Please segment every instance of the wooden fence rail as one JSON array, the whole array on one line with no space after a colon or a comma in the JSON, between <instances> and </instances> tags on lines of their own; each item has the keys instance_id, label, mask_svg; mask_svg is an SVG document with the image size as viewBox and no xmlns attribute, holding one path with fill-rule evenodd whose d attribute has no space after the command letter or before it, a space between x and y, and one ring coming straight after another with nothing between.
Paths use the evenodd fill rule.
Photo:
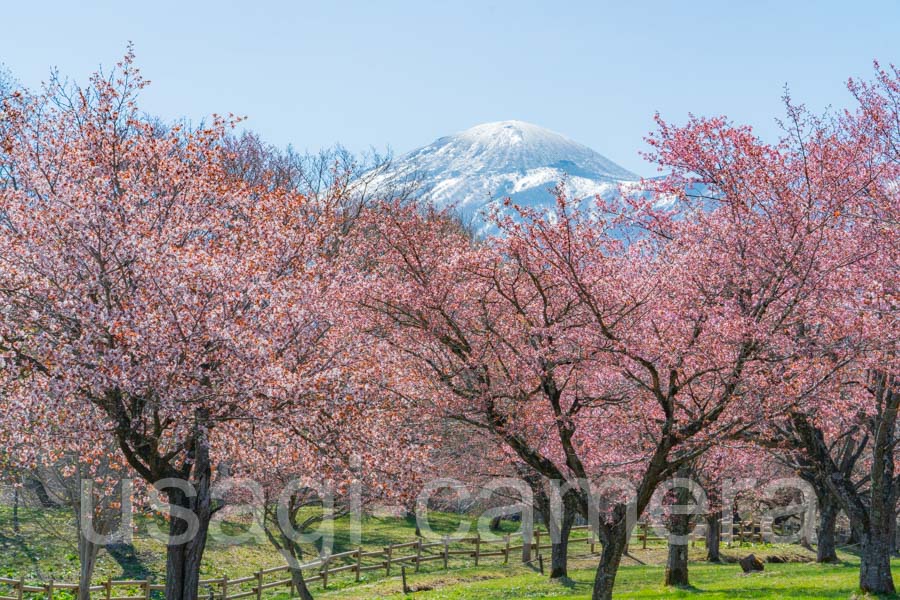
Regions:
<instances>
[{"instance_id":1,"label":"wooden fence rail","mask_svg":"<svg viewBox=\"0 0 900 600\"><path fill-rule=\"evenodd\" d=\"M358 583L363 573L383 571L386 577L399 572L398 567L412 567L416 573L424 563L438 562L441 569L449 569L451 560L472 560L477 567L486 558L500 558L503 564L508 564L513 553L522 551L525 546L522 532L483 538L479 535L460 537L445 537L430 540L419 538L413 541L388 545L379 550L365 550L361 547L351 551L321 556L298 566L307 585L319 582L326 589L332 576L344 573L351 574ZM212 600L237 600L243 598L261 599L264 591L286 587L293 593L292 567L286 565L259 570L252 575L231 579L227 576L200 580L201 595ZM29 585L23 579L0 578L0 600L34 600L38 597L54 600L59 592L77 593L79 586L75 584L50 581L39 585ZM149 600L153 591L164 591L165 586L148 580L109 580L91 587L90 592L95 600ZM589 555L597 554L599 543L588 525L573 526L569 547L586 544ZM538 561L542 551L551 547L547 532L535 529L530 542L533 560ZM652 529L645 523L640 523L636 529L637 538L646 549L648 540L665 539L653 536ZM746 530L742 523L740 528L742 535Z\"/></svg>"}]
</instances>

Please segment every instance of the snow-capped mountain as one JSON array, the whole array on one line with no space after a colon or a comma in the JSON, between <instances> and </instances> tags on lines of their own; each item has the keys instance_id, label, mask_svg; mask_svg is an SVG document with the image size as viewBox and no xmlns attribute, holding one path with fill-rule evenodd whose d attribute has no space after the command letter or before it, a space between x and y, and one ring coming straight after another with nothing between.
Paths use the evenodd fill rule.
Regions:
<instances>
[{"instance_id":1,"label":"snow-capped mountain","mask_svg":"<svg viewBox=\"0 0 900 600\"><path fill-rule=\"evenodd\" d=\"M571 195L581 198L615 193L620 183L636 181L638 177L590 148L544 128L521 121L502 121L479 125L453 135L443 137L426 146L412 151L396 159L387 171L379 176L380 184L401 185L412 181L437 206L454 206L465 215L477 215L492 203L509 197L517 204L537 207L554 202L551 189L564 179Z\"/></svg>"}]
</instances>

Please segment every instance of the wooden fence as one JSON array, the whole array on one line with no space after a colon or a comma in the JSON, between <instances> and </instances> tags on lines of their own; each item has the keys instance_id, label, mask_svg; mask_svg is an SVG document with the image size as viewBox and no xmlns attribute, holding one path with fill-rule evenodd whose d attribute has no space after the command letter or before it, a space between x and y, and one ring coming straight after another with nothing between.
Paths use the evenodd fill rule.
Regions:
<instances>
[{"instance_id":1,"label":"wooden fence","mask_svg":"<svg viewBox=\"0 0 900 600\"><path fill-rule=\"evenodd\" d=\"M307 584L320 583L324 589L334 577L341 574L352 575L358 583L365 572L383 572L386 577L408 566L418 573L424 564L437 563L439 569L449 569L451 562L472 561L476 567L486 559L500 559L503 564L509 564L512 554L524 550L522 532L484 538L479 535L428 540L421 538L405 543L390 544L379 550L366 550L361 547L354 550L322 556L299 566ZM290 566L285 565L259 570L252 575L231 579L227 576L200 580L201 595L213 600L261 599L266 590L287 589L293 592ZM33 600L38 597L55 600L63 591L73 595L78 592L78 584L49 581L45 584L31 585L21 579L0 578L0 600ZM93 598L100 600L149 600L152 592L165 590L164 585L146 580L110 580L90 588ZM598 554L599 543L588 525L573 526L569 544L570 549L584 544L588 555ZM551 548L548 533L535 528L531 542L531 553L534 562L542 561L541 551ZM663 541L646 522L638 523L635 534L642 547L646 550L648 540ZM741 542L759 536L752 522L735 523L735 530Z\"/></svg>"},{"instance_id":2,"label":"wooden fence","mask_svg":"<svg viewBox=\"0 0 900 600\"><path fill-rule=\"evenodd\" d=\"M437 563L439 568L448 569L454 561L458 567L461 560L478 567L486 559L498 559L507 565L512 555L524 549L521 532L488 538L478 535L462 537L444 537L430 541L423 538L404 543L390 544L379 550L366 550L361 547L354 550L322 556L299 566L307 584L320 583L324 589L335 576L342 574L352 575L357 583L366 572L383 572L385 576L395 575L408 566L416 572L429 563ZM267 590L292 589L291 567L285 565L259 570L252 575L231 579L227 576L200 580L201 595L214 600L260 599ZM46 583L33 585L21 579L0 578L0 600L31 600L38 597L58 600L60 593L77 594L78 584L50 581ZM163 591L166 586L146 580L110 580L90 587L92 597L98 600L149 600L153 591ZM595 553L598 543L587 526L575 526L569 545L586 544L591 554ZM551 547L548 533L535 529L531 542L534 561L538 561L542 551Z\"/></svg>"},{"instance_id":3,"label":"wooden fence","mask_svg":"<svg viewBox=\"0 0 900 600\"><path fill-rule=\"evenodd\" d=\"M763 543L766 541L765 530L765 524L752 520L733 522L731 539L727 541L729 546L737 541L739 546L745 543ZM636 536L641 545L642 549L647 549L648 541L666 541L666 538L657 535L652 527L648 523L641 521L636 528ZM695 545L697 540L703 537L692 533L691 538L691 544Z\"/></svg>"}]
</instances>

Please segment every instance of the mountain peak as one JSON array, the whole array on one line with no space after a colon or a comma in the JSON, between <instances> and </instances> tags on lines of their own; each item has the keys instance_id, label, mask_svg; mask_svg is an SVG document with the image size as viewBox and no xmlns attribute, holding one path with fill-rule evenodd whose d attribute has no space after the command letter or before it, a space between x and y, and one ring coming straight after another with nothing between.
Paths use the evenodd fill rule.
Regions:
<instances>
[{"instance_id":1,"label":"mountain peak","mask_svg":"<svg viewBox=\"0 0 900 600\"><path fill-rule=\"evenodd\" d=\"M505 143L511 145L532 143L536 141L558 138L565 139L561 135L536 125L527 122L516 120L506 120L479 124L450 137L454 137L475 141L489 141Z\"/></svg>"},{"instance_id":2,"label":"mountain peak","mask_svg":"<svg viewBox=\"0 0 900 600\"><path fill-rule=\"evenodd\" d=\"M468 213L479 213L493 201L509 197L518 204L537 206L552 206L554 199L550 189L564 180L569 191L575 197L614 194L621 182L637 180L637 176L590 148L560 134L531 123L515 120L507 120L481 124L449 136L442 137L432 143L401 156L382 177L383 182L415 179L437 206L453 205Z\"/></svg>"}]
</instances>

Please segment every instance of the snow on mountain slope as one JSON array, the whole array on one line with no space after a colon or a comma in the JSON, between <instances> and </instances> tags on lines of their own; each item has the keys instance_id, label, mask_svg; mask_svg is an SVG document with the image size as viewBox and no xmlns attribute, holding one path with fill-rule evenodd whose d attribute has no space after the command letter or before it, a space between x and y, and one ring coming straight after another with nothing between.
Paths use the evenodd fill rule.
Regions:
<instances>
[{"instance_id":1,"label":"snow on mountain slope","mask_svg":"<svg viewBox=\"0 0 900 600\"><path fill-rule=\"evenodd\" d=\"M379 184L399 184L415 181L428 198L438 206L454 206L465 215L477 215L490 205L509 197L517 204L538 207L551 205L554 200L550 189L565 179L568 191L573 196L581 198L615 193L620 183L637 181L637 176L589 148L552 131L521 121L503 121L479 125L454 135L443 137L424 147L412 151L396 160L387 171L379 176Z\"/></svg>"}]
</instances>

